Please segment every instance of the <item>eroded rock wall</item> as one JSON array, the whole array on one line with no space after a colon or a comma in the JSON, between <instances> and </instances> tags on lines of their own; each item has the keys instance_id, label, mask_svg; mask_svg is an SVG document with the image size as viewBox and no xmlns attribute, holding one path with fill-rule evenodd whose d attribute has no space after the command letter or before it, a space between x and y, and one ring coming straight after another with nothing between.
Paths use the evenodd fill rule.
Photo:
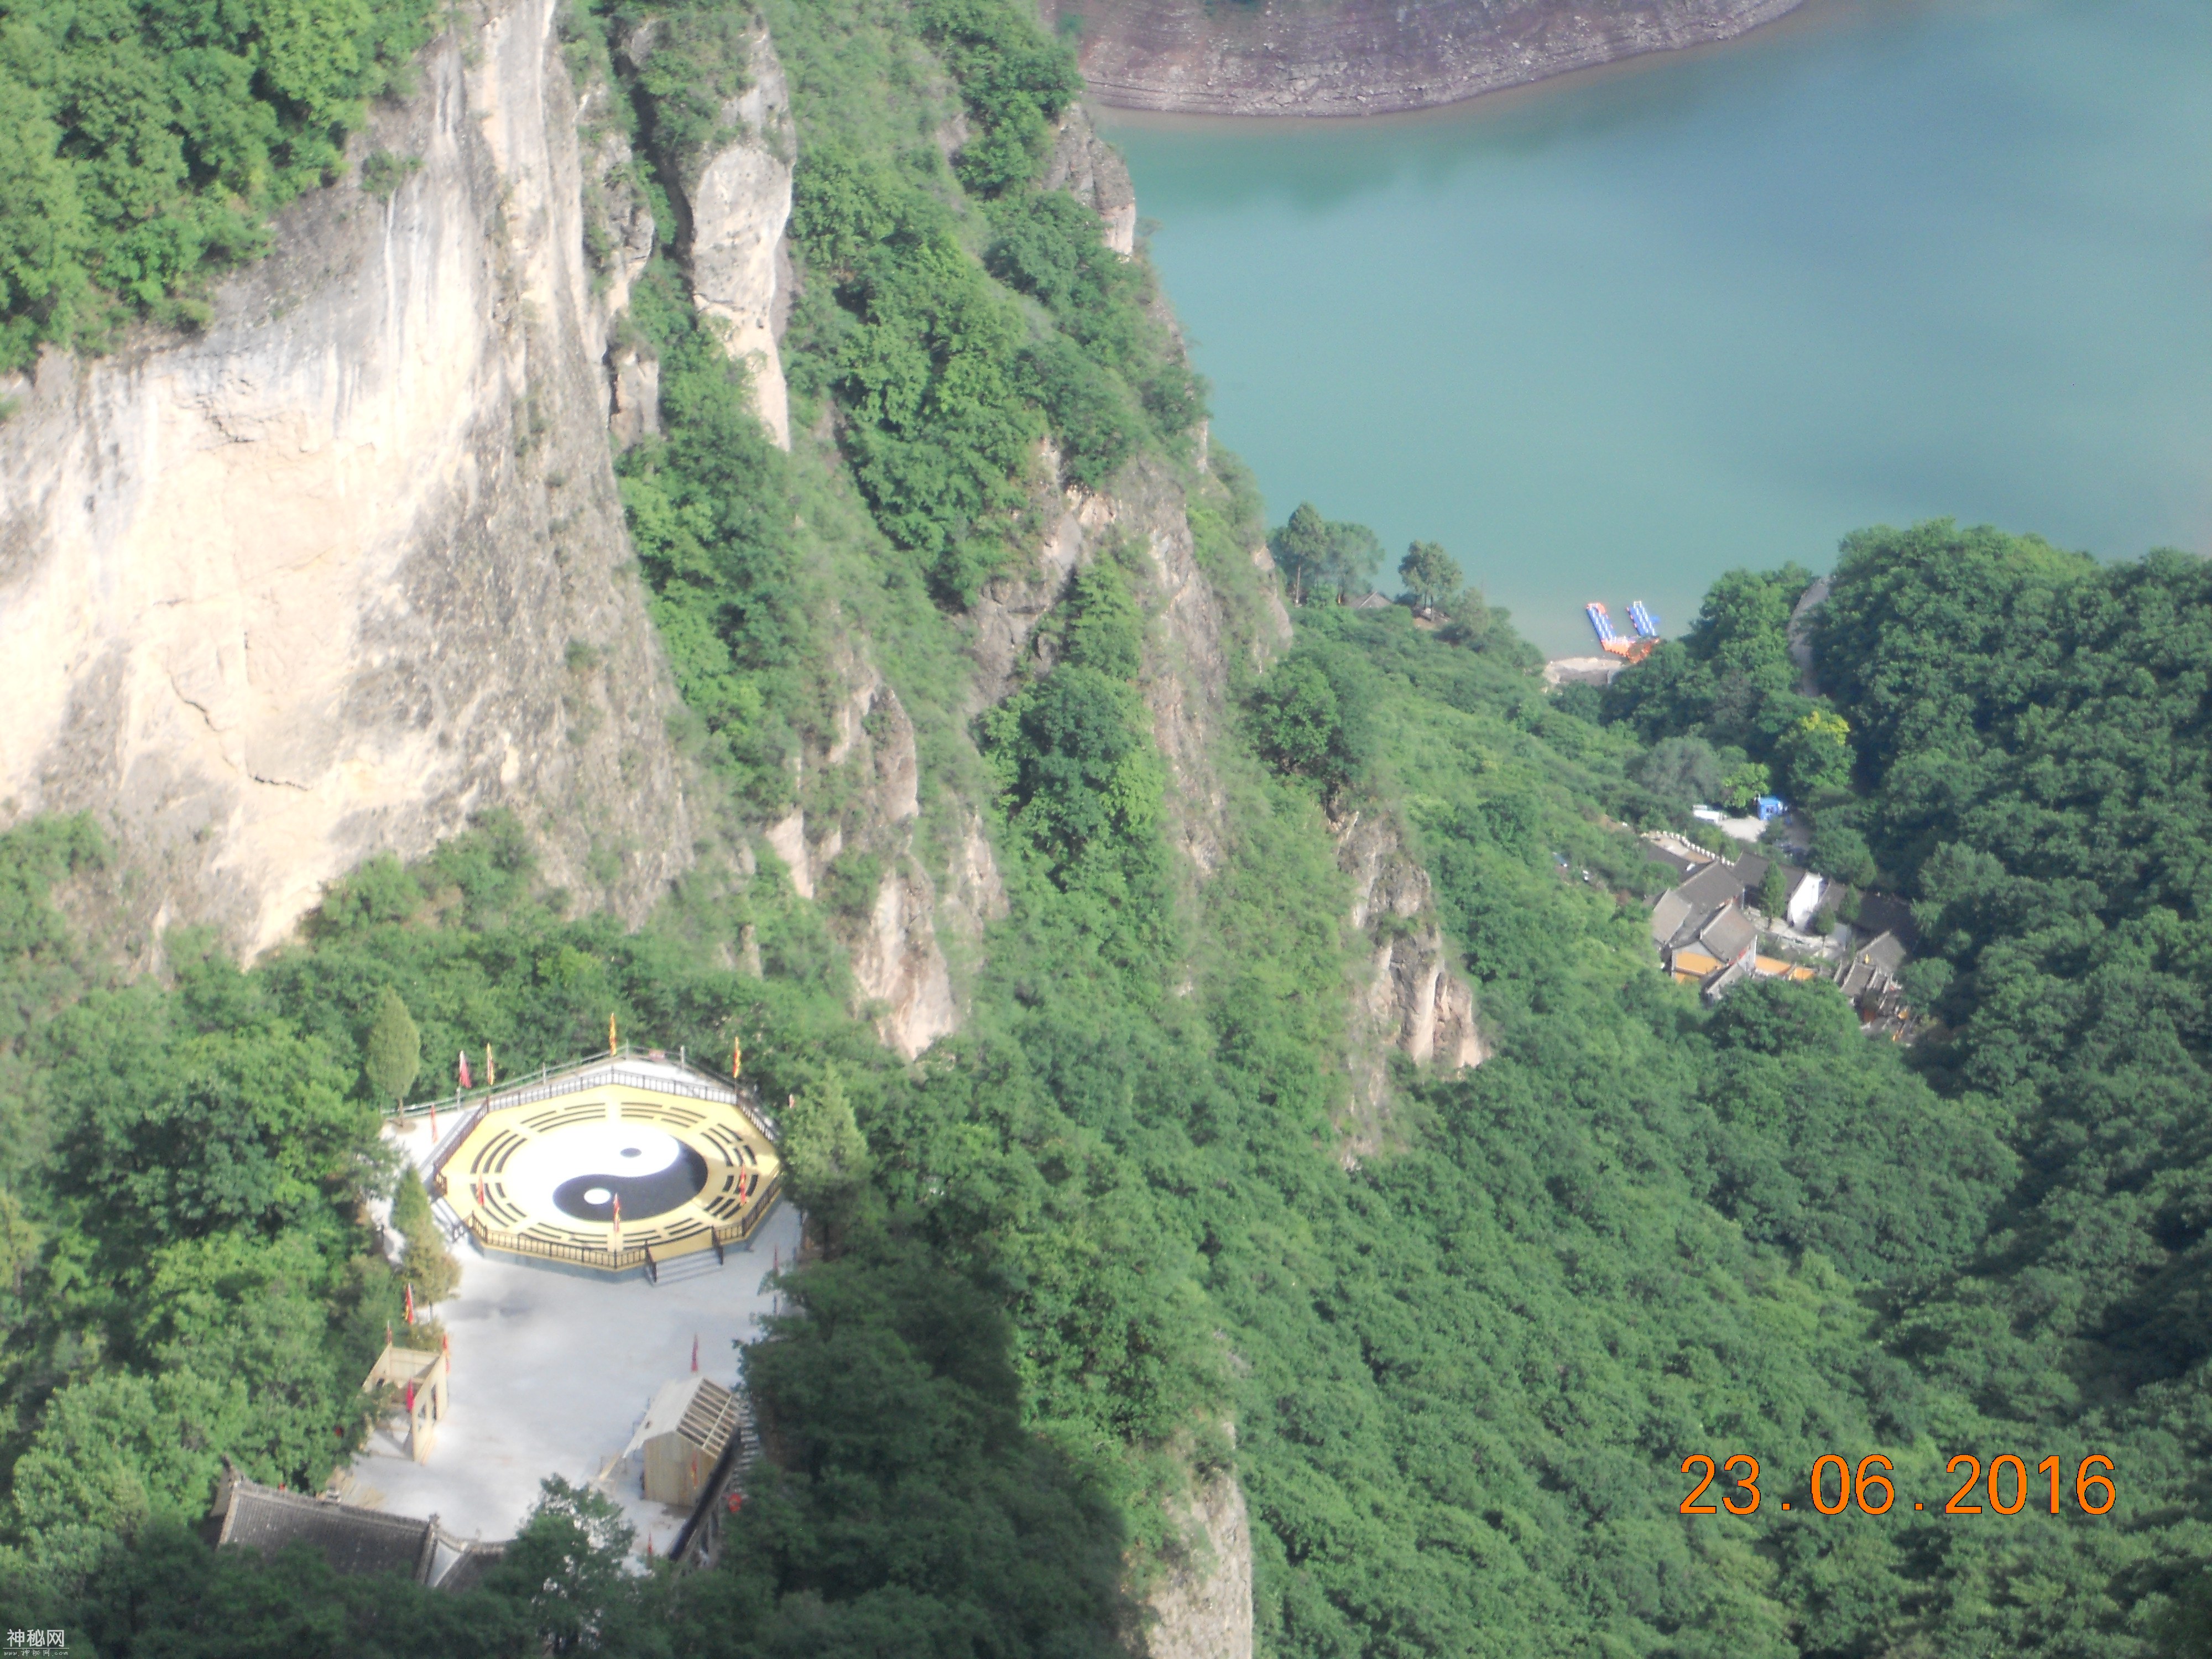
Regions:
<instances>
[{"instance_id":1,"label":"eroded rock wall","mask_svg":"<svg viewBox=\"0 0 2212 1659\"><path fill-rule=\"evenodd\" d=\"M1097 134L1088 111L1080 102L1071 104L1060 117L1042 184L1044 190L1065 190L1098 215L1106 244L1125 259L1133 255L1137 214L1133 185L1121 156Z\"/></svg>"},{"instance_id":2,"label":"eroded rock wall","mask_svg":"<svg viewBox=\"0 0 2212 1659\"><path fill-rule=\"evenodd\" d=\"M749 87L721 111L722 124L738 136L709 157L695 180L685 185L687 232L684 256L699 309L718 325L731 356L747 364L755 410L779 447L790 449L787 394L780 359L779 339L789 302L788 257L782 242L791 209L795 139L786 76L765 28L756 28L746 40Z\"/></svg>"},{"instance_id":3,"label":"eroded rock wall","mask_svg":"<svg viewBox=\"0 0 2212 1659\"><path fill-rule=\"evenodd\" d=\"M885 1044L910 1060L957 1028L963 1013L939 933L946 930L973 945L988 922L1006 913L1005 892L977 810L933 790L936 823L925 823L915 726L896 691L875 669L864 638L848 638L834 666L844 690L827 749L801 759L800 796L812 800L764 829L763 838L802 896L824 902L852 963L855 992Z\"/></svg>"},{"instance_id":4,"label":"eroded rock wall","mask_svg":"<svg viewBox=\"0 0 2212 1659\"><path fill-rule=\"evenodd\" d=\"M1352 883L1352 924L1367 939L1367 978L1355 1011L1350 1051L1353 1111L1344 1148L1347 1161L1370 1156L1380 1147L1389 1091L1387 1052L1394 1048L1419 1066L1454 1070L1480 1064L1487 1056L1472 991L1462 976L1437 917L1431 879L1407 848L1402 830L1389 811L1371 807L1350 812L1335 825L1339 865Z\"/></svg>"},{"instance_id":5,"label":"eroded rock wall","mask_svg":"<svg viewBox=\"0 0 2212 1659\"><path fill-rule=\"evenodd\" d=\"M277 939L331 879L378 851L419 854L488 807L514 807L538 836L550 878L638 916L690 855L686 802L664 725L676 702L635 580L608 456L607 325L639 260L628 213L600 269L587 258L578 107L556 42L554 0L493 0L424 54L421 92L356 140L417 163L386 200L343 183L295 204L276 226L275 253L223 284L203 332L144 336L99 361L50 353L31 379L0 387L18 406L0 428L0 643L15 688L9 740L0 747L0 808L8 822L42 811L93 809L148 871L148 921L208 919L250 950Z\"/></svg>"},{"instance_id":6,"label":"eroded rock wall","mask_svg":"<svg viewBox=\"0 0 2212 1659\"><path fill-rule=\"evenodd\" d=\"M1245 1496L1234 1474L1223 1469L1195 1482L1185 1502L1170 1514L1185 1531L1186 1550L1173 1559L1146 1600L1152 1620L1146 1637L1149 1659L1251 1659L1254 1653L1252 1553Z\"/></svg>"},{"instance_id":7,"label":"eroded rock wall","mask_svg":"<svg viewBox=\"0 0 2212 1659\"><path fill-rule=\"evenodd\" d=\"M1255 4L1216 5L1203 0L1043 0L1044 15L1052 25L1079 19L1080 61L1091 94L1105 103L1131 108L1195 113L1353 116L1431 106L1637 55L1724 40L1783 15L1802 0L1261 0Z\"/></svg>"}]
</instances>

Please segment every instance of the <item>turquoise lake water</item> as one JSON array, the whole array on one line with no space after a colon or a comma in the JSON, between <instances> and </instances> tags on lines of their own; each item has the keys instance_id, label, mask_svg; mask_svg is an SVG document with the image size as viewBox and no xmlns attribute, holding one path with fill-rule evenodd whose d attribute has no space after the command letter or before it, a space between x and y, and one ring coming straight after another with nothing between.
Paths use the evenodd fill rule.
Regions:
<instances>
[{"instance_id":1,"label":"turquoise lake water","mask_svg":"<svg viewBox=\"0 0 2212 1659\"><path fill-rule=\"evenodd\" d=\"M1724 46L1650 59L1441 112L1357 123L1104 118L1128 156L1157 261L1213 387L1214 436L1254 465L1278 523L1300 499L1376 528L1395 559L1413 537L1437 539L1547 652L1589 649L1583 602L1647 600L1679 632L1712 575L1735 564L1829 566L1839 536L1856 526L1945 515L2026 531L2111 557L2168 544L2212 554L2212 5L2196 0L1819 0L1791 21Z\"/></svg>"}]
</instances>

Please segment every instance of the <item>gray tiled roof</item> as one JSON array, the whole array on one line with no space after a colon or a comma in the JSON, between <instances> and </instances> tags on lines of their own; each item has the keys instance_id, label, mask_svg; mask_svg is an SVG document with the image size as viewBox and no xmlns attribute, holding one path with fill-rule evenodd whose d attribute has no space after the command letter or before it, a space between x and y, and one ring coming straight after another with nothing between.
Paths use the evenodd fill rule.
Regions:
<instances>
[{"instance_id":1,"label":"gray tiled roof","mask_svg":"<svg viewBox=\"0 0 2212 1659\"><path fill-rule=\"evenodd\" d=\"M309 1497L240 1479L233 1485L216 1541L221 1546L251 1547L267 1556L295 1541L304 1541L322 1553L334 1571L347 1575L392 1572L419 1579L431 1559L436 1530L434 1522L394 1516L325 1499Z\"/></svg>"},{"instance_id":2,"label":"gray tiled roof","mask_svg":"<svg viewBox=\"0 0 2212 1659\"><path fill-rule=\"evenodd\" d=\"M1747 958L1742 958L1730 963L1706 984L1704 994L1709 1000L1717 1000L1736 984L1751 976L1753 972L1752 962Z\"/></svg>"},{"instance_id":3,"label":"gray tiled roof","mask_svg":"<svg viewBox=\"0 0 2212 1659\"><path fill-rule=\"evenodd\" d=\"M504 1542L471 1544L437 1582L437 1588L443 1591L459 1592L480 1588L487 1572L502 1559L507 1547Z\"/></svg>"},{"instance_id":4,"label":"gray tiled roof","mask_svg":"<svg viewBox=\"0 0 2212 1659\"><path fill-rule=\"evenodd\" d=\"M1705 866L1711 860L1692 857L1665 846L1646 842L1644 848L1644 857L1666 865L1679 876L1685 877Z\"/></svg>"},{"instance_id":5,"label":"gray tiled roof","mask_svg":"<svg viewBox=\"0 0 2212 1659\"><path fill-rule=\"evenodd\" d=\"M1732 904L1720 911L1699 934L1699 941L1719 962L1730 963L1754 946L1758 936L1756 928L1742 911Z\"/></svg>"},{"instance_id":6,"label":"gray tiled roof","mask_svg":"<svg viewBox=\"0 0 2212 1659\"><path fill-rule=\"evenodd\" d=\"M1869 966L1882 973L1893 975L1898 972L1908 957L1908 951L1903 940L1893 932L1885 931L1856 952L1856 960Z\"/></svg>"},{"instance_id":7,"label":"gray tiled roof","mask_svg":"<svg viewBox=\"0 0 2212 1659\"><path fill-rule=\"evenodd\" d=\"M1745 888L1739 866L1717 860L1705 866L1674 890L1692 909L1712 909L1740 898Z\"/></svg>"},{"instance_id":8,"label":"gray tiled roof","mask_svg":"<svg viewBox=\"0 0 2212 1659\"><path fill-rule=\"evenodd\" d=\"M1678 949L1696 942L1722 910L1741 899L1744 890L1738 866L1716 860L1662 896L1653 912L1652 930L1655 943L1666 949Z\"/></svg>"},{"instance_id":9,"label":"gray tiled roof","mask_svg":"<svg viewBox=\"0 0 2212 1659\"><path fill-rule=\"evenodd\" d=\"M1678 932L1692 915L1692 905L1682 897L1679 888L1662 895L1654 908L1650 926L1654 942L1662 946L1671 944Z\"/></svg>"}]
</instances>

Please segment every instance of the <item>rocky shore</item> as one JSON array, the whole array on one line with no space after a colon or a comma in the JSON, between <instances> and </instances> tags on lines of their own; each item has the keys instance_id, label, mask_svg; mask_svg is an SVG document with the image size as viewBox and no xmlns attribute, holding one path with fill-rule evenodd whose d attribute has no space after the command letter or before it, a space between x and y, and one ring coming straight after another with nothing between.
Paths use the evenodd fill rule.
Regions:
<instances>
[{"instance_id":1,"label":"rocky shore","mask_svg":"<svg viewBox=\"0 0 2212 1659\"><path fill-rule=\"evenodd\" d=\"M1803 0L1041 0L1047 22L1076 33L1091 95L1109 106L1167 112L1237 115L1359 116L1429 107L1641 54L1723 40L1794 10Z\"/></svg>"}]
</instances>

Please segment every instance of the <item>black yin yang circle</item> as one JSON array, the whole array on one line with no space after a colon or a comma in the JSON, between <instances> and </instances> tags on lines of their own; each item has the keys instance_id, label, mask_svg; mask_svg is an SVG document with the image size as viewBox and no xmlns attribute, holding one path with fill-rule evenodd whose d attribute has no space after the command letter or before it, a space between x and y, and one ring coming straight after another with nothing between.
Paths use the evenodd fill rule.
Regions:
<instances>
[{"instance_id":1,"label":"black yin yang circle","mask_svg":"<svg viewBox=\"0 0 2212 1659\"><path fill-rule=\"evenodd\" d=\"M617 1199L623 1222L642 1221L679 1207L702 1191L709 1176L707 1162L696 1150L661 1131L617 1122L586 1125L548 1137L534 1150L554 1177L549 1194L556 1209L574 1219L605 1223L614 1219Z\"/></svg>"}]
</instances>

